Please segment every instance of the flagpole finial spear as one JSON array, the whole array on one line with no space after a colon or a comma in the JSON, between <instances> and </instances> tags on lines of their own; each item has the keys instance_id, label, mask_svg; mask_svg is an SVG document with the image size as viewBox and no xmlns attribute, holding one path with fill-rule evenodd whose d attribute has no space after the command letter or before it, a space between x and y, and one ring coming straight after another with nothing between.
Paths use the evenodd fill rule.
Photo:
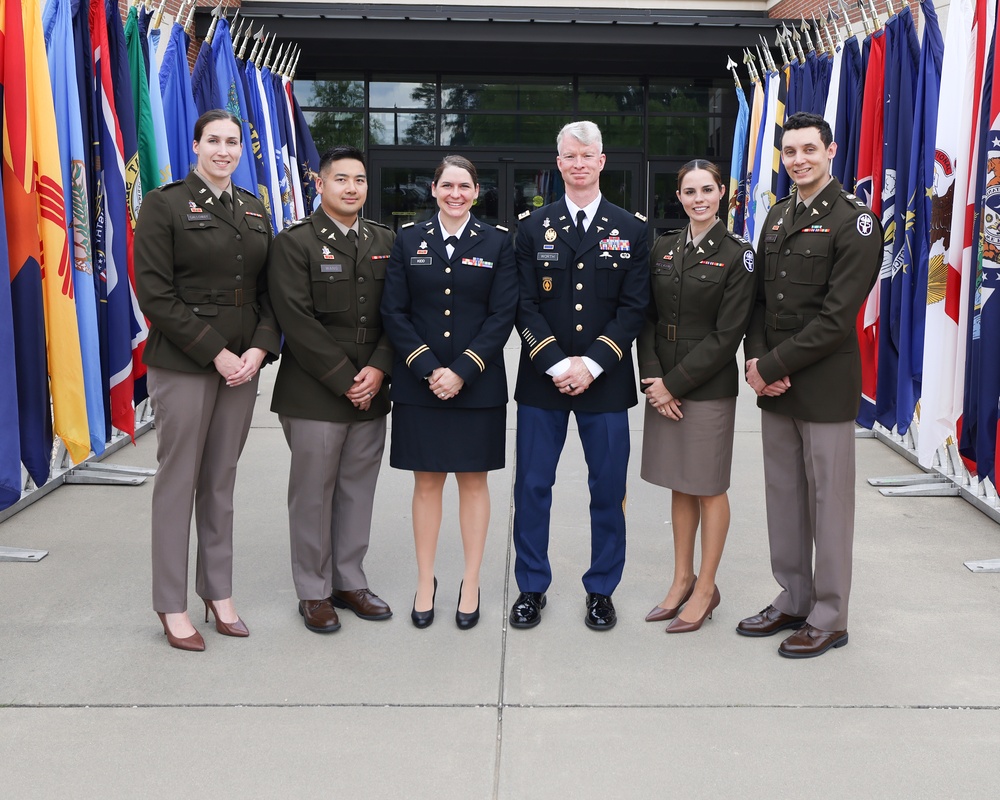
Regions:
<instances>
[{"instance_id":1,"label":"flagpole finial spear","mask_svg":"<svg viewBox=\"0 0 1000 800\"><path fill-rule=\"evenodd\" d=\"M276 41L276 33L271 35L271 41L268 47L266 55L263 61L263 68L269 68L270 63L272 54L274 50L274 46Z\"/></svg>"},{"instance_id":2,"label":"flagpole finial spear","mask_svg":"<svg viewBox=\"0 0 1000 800\"><path fill-rule=\"evenodd\" d=\"M295 75L297 71L297 67L301 53L301 48L298 48L296 52L295 58L290 71L289 79L294 81Z\"/></svg>"},{"instance_id":3,"label":"flagpole finial spear","mask_svg":"<svg viewBox=\"0 0 1000 800\"><path fill-rule=\"evenodd\" d=\"M744 55L743 62L747 68L751 83L758 83L760 79L756 67L753 55L749 48L745 48L744 51Z\"/></svg>"},{"instance_id":4,"label":"flagpole finial spear","mask_svg":"<svg viewBox=\"0 0 1000 800\"><path fill-rule=\"evenodd\" d=\"M816 51L818 54L822 49L822 47L818 47L814 44L810 34L810 28L803 14L801 20L800 29L805 40L807 53L809 51ZM817 41L821 46L822 42L819 37L818 28L817 30Z\"/></svg>"},{"instance_id":5,"label":"flagpole finial spear","mask_svg":"<svg viewBox=\"0 0 1000 800\"><path fill-rule=\"evenodd\" d=\"M284 43L278 47L278 48L271 63L271 71L275 73L279 72L278 66L282 60L282 56L285 45Z\"/></svg>"},{"instance_id":6,"label":"flagpole finial spear","mask_svg":"<svg viewBox=\"0 0 1000 800\"><path fill-rule=\"evenodd\" d=\"M240 60L244 60L247 44L252 33L252 28L253 22L251 20L243 36L243 41L236 56ZM235 47L235 41L234 43L234 49Z\"/></svg>"},{"instance_id":7,"label":"flagpole finial spear","mask_svg":"<svg viewBox=\"0 0 1000 800\"><path fill-rule=\"evenodd\" d=\"M742 89L742 88L737 71L737 65L730 56L727 55L727 60L726 69L732 72L736 89Z\"/></svg>"},{"instance_id":8,"label":"flagpole finial spear","mask_svg":"<svg viewBox=\"0 0 1000 800\"><path fill-rule=\"evenodd\" d=\"M213 18L209 29L204 40L208 43L211 44L218 21L223 15L223 0L220 1L211 14Z\"/></svg>"},{"instance_id":9,"label":"flagpole finial spear","mask_svg":"<svg viewBox=\"0 0 1000 800\"><path fill-rule=\"evenodd\" d=\"M790 36L791 40L794 44L795 50L797 51L800 63L805 63L805 52L802 47L801 41L801 37L797 30L792 26L790 33L785 36Z\"/></svg>"},{"instance_id":10,"label":"flagpole finial spear","mask_svg":"<svg viewBox=\"0 0 1000 800\"><path fill-rule=\"evenodd\" d=\"M873 32L870 19L869 19L866 8L862 0L857 0L857 6L861 13L863 27L867 36L871 36Z\"/></svg>"}]
</instances>

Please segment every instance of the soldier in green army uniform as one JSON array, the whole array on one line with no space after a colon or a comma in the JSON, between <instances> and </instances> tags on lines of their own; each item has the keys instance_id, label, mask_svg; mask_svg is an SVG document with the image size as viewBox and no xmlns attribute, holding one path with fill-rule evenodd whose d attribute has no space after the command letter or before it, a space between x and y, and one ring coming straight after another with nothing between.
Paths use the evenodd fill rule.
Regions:
<instances>
[{"instance_id":1,"label":"soldier in green army uniform","mask_svg":"<svg viewBox=\"0 0 1000 800\"><path fill-rule=\"evenodd\" d=\"M187 569L192 508L196 508L198 547L196 591L205 601L207 623L209 610L214 612L219 633L243 638L250 633L237 614L232 603L233 501L237 463L251 426L260 365L276 358L281 339L267 295L266 267L272 233L262 202L230 181L243 153L241 121L223 109L208 110L195 124L193 147L198 163L186 178L151 191L144 199L135 232L135 273L137 300L151 327L142 361L148 366L148 390L156 412L158 470L152 498L152 568L153 602L171 646L185 650L204 651L205 643L187 615Z\"/></svg>"},{"instance_id":2,"label":"soldier in green army uniform","mask_svg":"<svg viewBox=\"0 0 1000 800\"><path fill-rule=\"evenodd\" d=\"M368 193L363 154L353 147L339 146L324 153L316 182L322 205L311 215L276 237L269 266L269 284L274 310L285 336L271 407L278 415L291 453L288 499L292 573L305 626L315 632L333 632L341 627L335 608L349 609L364 620L389 619L391 608L370 590L362 565L369 544L373 501L385 440L389 374L394 357L381 323L380 306L387 264L395 236L386 226L358 217Z\"/></svg>"},{"instance_id":3,"label":"soldier in green army uniform","mask_svg":"<svg viewBox=\"0 0 1000 800\"><path fill-rule=\"evenodd\" d=\"M728 532L730 511L727 492L730 484L736 407L741 375L735 355L745 333L755 299L754 252L748 243L728 231L717 215L725 189L718 166L699 158L684 165L678 173L677 195L689 219L688 227L659 237L650 254L652 304L638 342L638 363L647 401L644 425L641 478L671 489L671 516L674 544L674 577L666 598L645 617L648 622L672 620L667 633L696 632L721 601L715 578ZM699 525L702 533L700 575L694 576L695 540Z\"/></svg>"},{"instance_id":4,"label":"soldier in green army uniform","mask_svg":"<svg viewBox=\"0 0 1000 800\"><path fill-rule=\"evenodd\" d=\"M846 644L854 527L855 457L854 429L861 398L861 364L855 319L879 272L883 242L880 223L863 201L844 191L829 169L837 150L829 124L818 115L797 112L784 122L781 160L795 185L793 193L770 209L757 246L758 296L745 343L747 382L758 394L761 411L767 515L772 571L782 591L763 611L740 622L737 631L746 636L770 636L782 629L797 629L778 646L781 656L809 659Z\"/></svg>"}]
</instances>

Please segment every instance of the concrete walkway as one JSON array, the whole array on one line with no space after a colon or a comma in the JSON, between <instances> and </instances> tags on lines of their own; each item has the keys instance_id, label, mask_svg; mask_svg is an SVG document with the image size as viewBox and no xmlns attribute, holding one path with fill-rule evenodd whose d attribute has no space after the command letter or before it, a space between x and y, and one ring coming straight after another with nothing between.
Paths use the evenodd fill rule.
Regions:
<instances>
[{"instance_id":1,"label":"concrete walkway","mask_svg":"<svg viewBox=\"0 0 1000 800\"><path fill-rule=\"evenodd\" d=\"M384 466L378 491L373 539L366 565L372 588L396 610L390 622L365 622L344 611L341 632L321 637L302 627L290 578L285 500L289 456L276 418L268 409L273 367L265 372L255 422L240 468L236 497L236 605L253 633L248 641L223 637L197 618L192 578L191 613L209 646L203 654L170 649L150 605L149 524L151 482L137 488L66 485L0 526L0 544L51 550L38 564L0 563L0 798L432 798L557 800L561 798L993 798L1000 789L1000 574L970 574L962 561L1000 556L1000 529L959 498L883 499L866 478L916 470L875 439L858 440L857 528L850 645L815 660L789 662L775 653L780 637L752 641L734 633L735 623L767 605L777 591L768 566L758 416L751 395L741 398L736 437L730 537L718 580L723 603L700 633L669 637L642 616L665 595L672 563L668 492L638 479L642 406L632 411L628 563L615 599L620 623L611 633L586 629L582 583L589 553L586 472L578 439L570 433L554 498L551 551L555 575L541 626L529 631L508 629L505 614L517 592L512 573L513 402L509 412L508 467L491 475L493 512L482 582L482 621L469 633L453 625L462 562L454 481L449 482L439 554L438 620L422 632L408 622L415 580L410 521L411 476ZM113 463L155 466L155 433L113 456ZM516 342L506 352L513 369Z\"/></svg>"}]
</instances>

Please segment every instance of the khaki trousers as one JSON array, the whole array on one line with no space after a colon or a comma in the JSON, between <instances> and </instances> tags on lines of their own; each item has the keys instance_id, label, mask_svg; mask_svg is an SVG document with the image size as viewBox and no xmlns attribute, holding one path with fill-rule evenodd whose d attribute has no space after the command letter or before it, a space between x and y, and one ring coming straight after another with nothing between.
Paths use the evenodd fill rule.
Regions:
<instances>
[{"instance_id":1,"label":"khaki trousers","mask_svg":"<svg viewBox=\"0 0 1000 800\"><path fill-rule=\"evenodd\" d=\"M232 597L233 529L233 500L237 463L249 432L256 398L258 379L236 387L227 387L219 373L188 373L150 366L147 383L155 414L158 468L152 495L152 589L154 610L164 613L181 612L187 609L187 583L191 516L194 509L197 535L196 592L205 599L218 600Z\"/></svg>"},{"instance_id":2,"label":"khaki trousers","mask_svg":"<svg viewBox=\"0 0 1000 800\"><path fill-rule=\"evenodd\" d=\"M362 565L369 546L374 495L385 443L386 418L348 423L313 420L278 415L291 453L288 495L288 506L292 575L298 598L302 600L316 600L329 597L333 589L348 590L367 588L368 584Z\"/></svg>"},{"instance_id":3,"label":"khaki trousers","mask_svg":"<svg viewBox=\"0 0 1000 800\"><path fill-rule=\"evenodd\" d=\"M808 623L823 630L847 630L849 596L851 587L855 500L855 425L854 421L829 423L810 422L762 410L762 430L767 516L772 572L782 591L773 602L774 607L785 614L807 617Z\"/></svg>"}]
</instances>

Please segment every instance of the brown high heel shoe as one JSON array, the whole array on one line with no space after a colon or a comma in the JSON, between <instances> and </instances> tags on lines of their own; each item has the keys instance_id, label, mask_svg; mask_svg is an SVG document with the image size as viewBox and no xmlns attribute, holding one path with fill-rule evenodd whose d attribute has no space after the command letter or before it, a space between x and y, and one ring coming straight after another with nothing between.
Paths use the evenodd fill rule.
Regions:
<instances>
[{"instance_id":1,"label":"brown high heel shoe","mask_svg":"<svg viewBox=\"0 0 1000 800\"><path fill-rule=\"evenodd\" d=\"M693 593L697 580L697 575L695 575L689 588L678 604L678 605L672 608L664 608L659 605L655 606L645 617L645 622L657 622L671 620L676 616L682 606L689 600Z\"/></svg>"},{"instance_id":2,"label":"brown high heel shoe","mask_svg":"<svg viewBox=\"0 0 1000 800\"><path fill-rule=\"evenodd\" d=\"M211 610L214 616L216 629L218 633L228 636L239 637L249 637L249 631L243 621L238 617L236 623L229 623L223 622L220 618L212 600L203 599L205 606L205 621L209 623L209 610Z\"/></svg>"},{"instance_id":3,"label":"brown high heel shoe","mask_svg":"<svg viewBox=\"0 0 1000 800\"><path fill-rule=\"evenodd\" d=\"M186 638L180 638L175 636L170 630L166 621L165 614L161 612L156 612L160 620L171 647L187 651L205 651L205 645L204 639L198 631Z\"/></svg>"},{"instance_id":4,"label":"brown high heel shoe","mask_svg":"<svg viewBox=\"0 0 1000 800\"><path fill-rule=\"evenodd\" d=\"M690 622L685 621L679 617L675 618L666 629L666 633L676 633L693 632L699 630L706 619L711 619L713 611L721 603L721 597L717 586L715 586L711 600L704 614L697 620Z\"/></svg>"}]
</instances>

